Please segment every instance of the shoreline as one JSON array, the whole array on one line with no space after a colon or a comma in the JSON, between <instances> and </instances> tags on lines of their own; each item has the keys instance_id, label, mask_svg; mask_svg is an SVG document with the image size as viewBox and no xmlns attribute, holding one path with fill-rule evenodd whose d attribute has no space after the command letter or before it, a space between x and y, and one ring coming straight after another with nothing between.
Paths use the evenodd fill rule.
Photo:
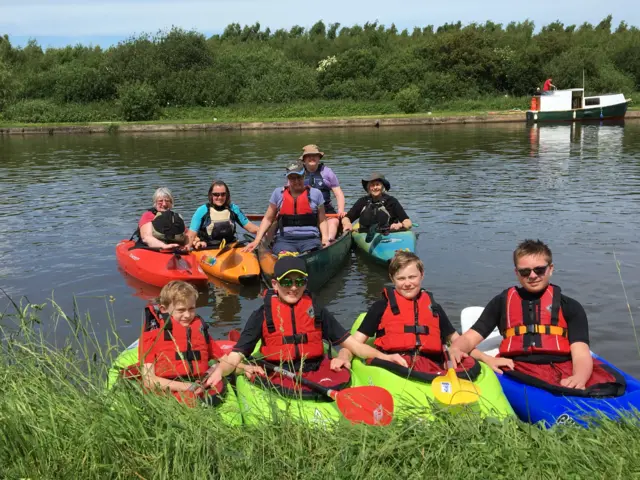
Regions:
<instances>
[{"instance_id":1,"label":"shoreline","mask_svg":"<svg viewBox=\"0 0 640 480\"><path fill-rule=\"evenodd\" d=\"M445 116L432 116L392 117L388 116L350 117L342 119L327 119L251 122L179 123L172 123L160 124L105 122L85 124L53 125L16 126L0 127L0 135L63 134L95 134L206 131L257 130L271 130L329 128L387 127L429 125L478 124L501 123L526 123L526 113L516 112L491 113ZM625 119L640 119L640 111L627 111Z\"/></svg>"}]
</instances>

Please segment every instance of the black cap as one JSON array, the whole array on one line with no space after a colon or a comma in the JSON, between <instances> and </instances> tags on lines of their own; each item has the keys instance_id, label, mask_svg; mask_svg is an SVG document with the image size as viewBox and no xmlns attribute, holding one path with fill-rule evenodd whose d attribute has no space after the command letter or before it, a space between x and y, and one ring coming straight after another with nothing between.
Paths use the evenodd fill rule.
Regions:
<instances>
[{"instance_id":1,"label":"black cap","mask_svg":"<svg viewBox=\"0 0 640 480\"><path fill-rule=\"evenodd\" d=\"M274 276L278 281L288 274L293 272L297 272L306 277L308 276L306 264L303 258L287 255L278 259L274 267Z\"/></svg>"}]
</instances>

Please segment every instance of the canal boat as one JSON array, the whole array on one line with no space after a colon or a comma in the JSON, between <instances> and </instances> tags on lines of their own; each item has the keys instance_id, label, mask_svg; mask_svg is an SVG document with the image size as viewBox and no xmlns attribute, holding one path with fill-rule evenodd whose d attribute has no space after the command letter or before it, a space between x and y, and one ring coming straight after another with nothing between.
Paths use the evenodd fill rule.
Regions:
<instances>
[{"instance_id":1,"label":"canal boat","mask_svg":"<svg viewBox=\"0 0 640 480\"><path fill-rule=\"evenodd\" d=\"M595 121L624 118L630 99L625 99L624 94L611 94L592 96L585 96L583 87L563 90L554 90L534 95L531 101L531 108L526 113L527 122Z\"/></svg>"},{"instance_id":2,"label":"canal boat","mask_svg":"<svg viewBox=\"0 0 640 480\"><path fill-rule=\"evenodd\" d=\"M311 291L317 291L338 273L344 263L350 254L352 242L351 231L341 233L331 244L326 247L304 253L300 256L305 260L309 277L309 283L307 288ZM270 289L275 263L279 256L273 254L271 248L273 244L277 223L274 223L262 239L258 247L258 258L263 279Z\"/></svg>"}]
</instances>

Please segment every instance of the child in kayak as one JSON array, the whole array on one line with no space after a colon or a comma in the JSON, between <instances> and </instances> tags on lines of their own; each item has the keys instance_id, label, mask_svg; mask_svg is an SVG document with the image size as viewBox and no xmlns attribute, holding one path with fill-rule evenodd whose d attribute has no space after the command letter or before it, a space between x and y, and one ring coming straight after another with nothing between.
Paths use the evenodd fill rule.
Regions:
<instances>
[{"instance_id":1,"label":"child in kayak","mask_svg":"<svg viewBox=\"0 0 640 480\"><path fill-rule=\"evenodd\" d=\"M444 366L443 345L459 336L441 305L435 302L432 294L421 287L424 276L424 264L416 254L406 251L397 251L389 265L389 277L395 286L383 289L383 297L371 306L353 338L363 344L371 337L375 337L374 344L381 352L400 354L405 360L412 372L401 372L428 380L443 371ZM467 358L460 368L474 378L479 372L479 367L472 358ZM340 351L339 356L340 365L349 368L352 355L347 351ZM394 366L376 364L394 370L399 370Z\"/></svg>"},{"instance_id":2,"label":"child in kayak","mask_svg":"<svg viewBox=\"0 0 640 480\"><path fill-rule=\"evenodd\" d=\"M260 352L266 361L278 365L283 362L289 370L302 370L302 374L311 381L322 381L322 386L337 389L347 386L350 380L349 371L342 368L343 362L337 358L329 359L324 351L324 341L347 349L364 358L378 358L405 366L407 362L398 355L389 355L356 341L338 322L332 314L323 307L318 307L305 289L308 279L307 269L304 259L294 256L282 256L275 264L271 290L266 292L263 305L253 313L247 322L233 351L223 358L205 385L215 385L225 376L233 372L243 359L251 355L258 341L262 341ZM285 388L292 388L292 381L278 376L271 376L270 381ZM264 375L263 367L246 365L243 370L250 377L255 374Z\"/></svg>"},{"instance_id":3,"label":"child in kayak","mask_svg":"<svg viewBox=\"0 0 640 480\"><path fill-rule=\"evenodd\" d=\"M160 310L163 314L159 320L159 328L143 332L139 344L139 354L143 384L148 389L164 391L170 391L179 401L193 404L197 396L213 404L217 403L221 400L217 397L224 389L222 382L210 383L206 391L198 382L204 378L209 366L209 360L222 357L225 353L214 342L209 335L207 325L202 318L196 315L196 300L199 292L190 284L182 281L172 281L163 287L160 294Z\"/></svg>"},{"instance_id":4,"label":"child in kayak","mask_svg":"<svg viewBox=\"0 0 640 480\"><path fill-rule=\"evenodd\" d=\"M587 316L581 304L575 300L562 294L559 287L550 283L554 268L551 249L540 240L525 240L516 247L513 256L516 276L520 286L508 288L491 300L473 327L453 342L451 353L454 360L458 361L474 348L497 327L503 337L497 358L484 354L480 359L496 370L501 369L525 383L559 393L574 394L575 390L597 390L602 393L606 389L618 390L619 380L603 365L593 360L590 352Z\"/></svg>"}]
</instances>

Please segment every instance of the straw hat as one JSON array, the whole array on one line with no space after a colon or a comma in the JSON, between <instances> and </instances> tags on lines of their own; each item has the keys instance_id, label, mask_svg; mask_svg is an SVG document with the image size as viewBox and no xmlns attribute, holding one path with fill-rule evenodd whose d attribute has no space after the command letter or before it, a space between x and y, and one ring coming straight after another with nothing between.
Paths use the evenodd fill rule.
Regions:
<instances>
[{"instance_id":1,"label":"straw hat","mask_svg":"<svg viewBox=\"0 0 640 480\"><path fill-rule=\"evenodd\" d=\"M318 147L314 144L310 144L303 147L303 154L298 158L302 161L303 161L305 156L308 155L319 155L321 159L324 155L324 152L321 152Z\"/></svg>"}]
</instances>

